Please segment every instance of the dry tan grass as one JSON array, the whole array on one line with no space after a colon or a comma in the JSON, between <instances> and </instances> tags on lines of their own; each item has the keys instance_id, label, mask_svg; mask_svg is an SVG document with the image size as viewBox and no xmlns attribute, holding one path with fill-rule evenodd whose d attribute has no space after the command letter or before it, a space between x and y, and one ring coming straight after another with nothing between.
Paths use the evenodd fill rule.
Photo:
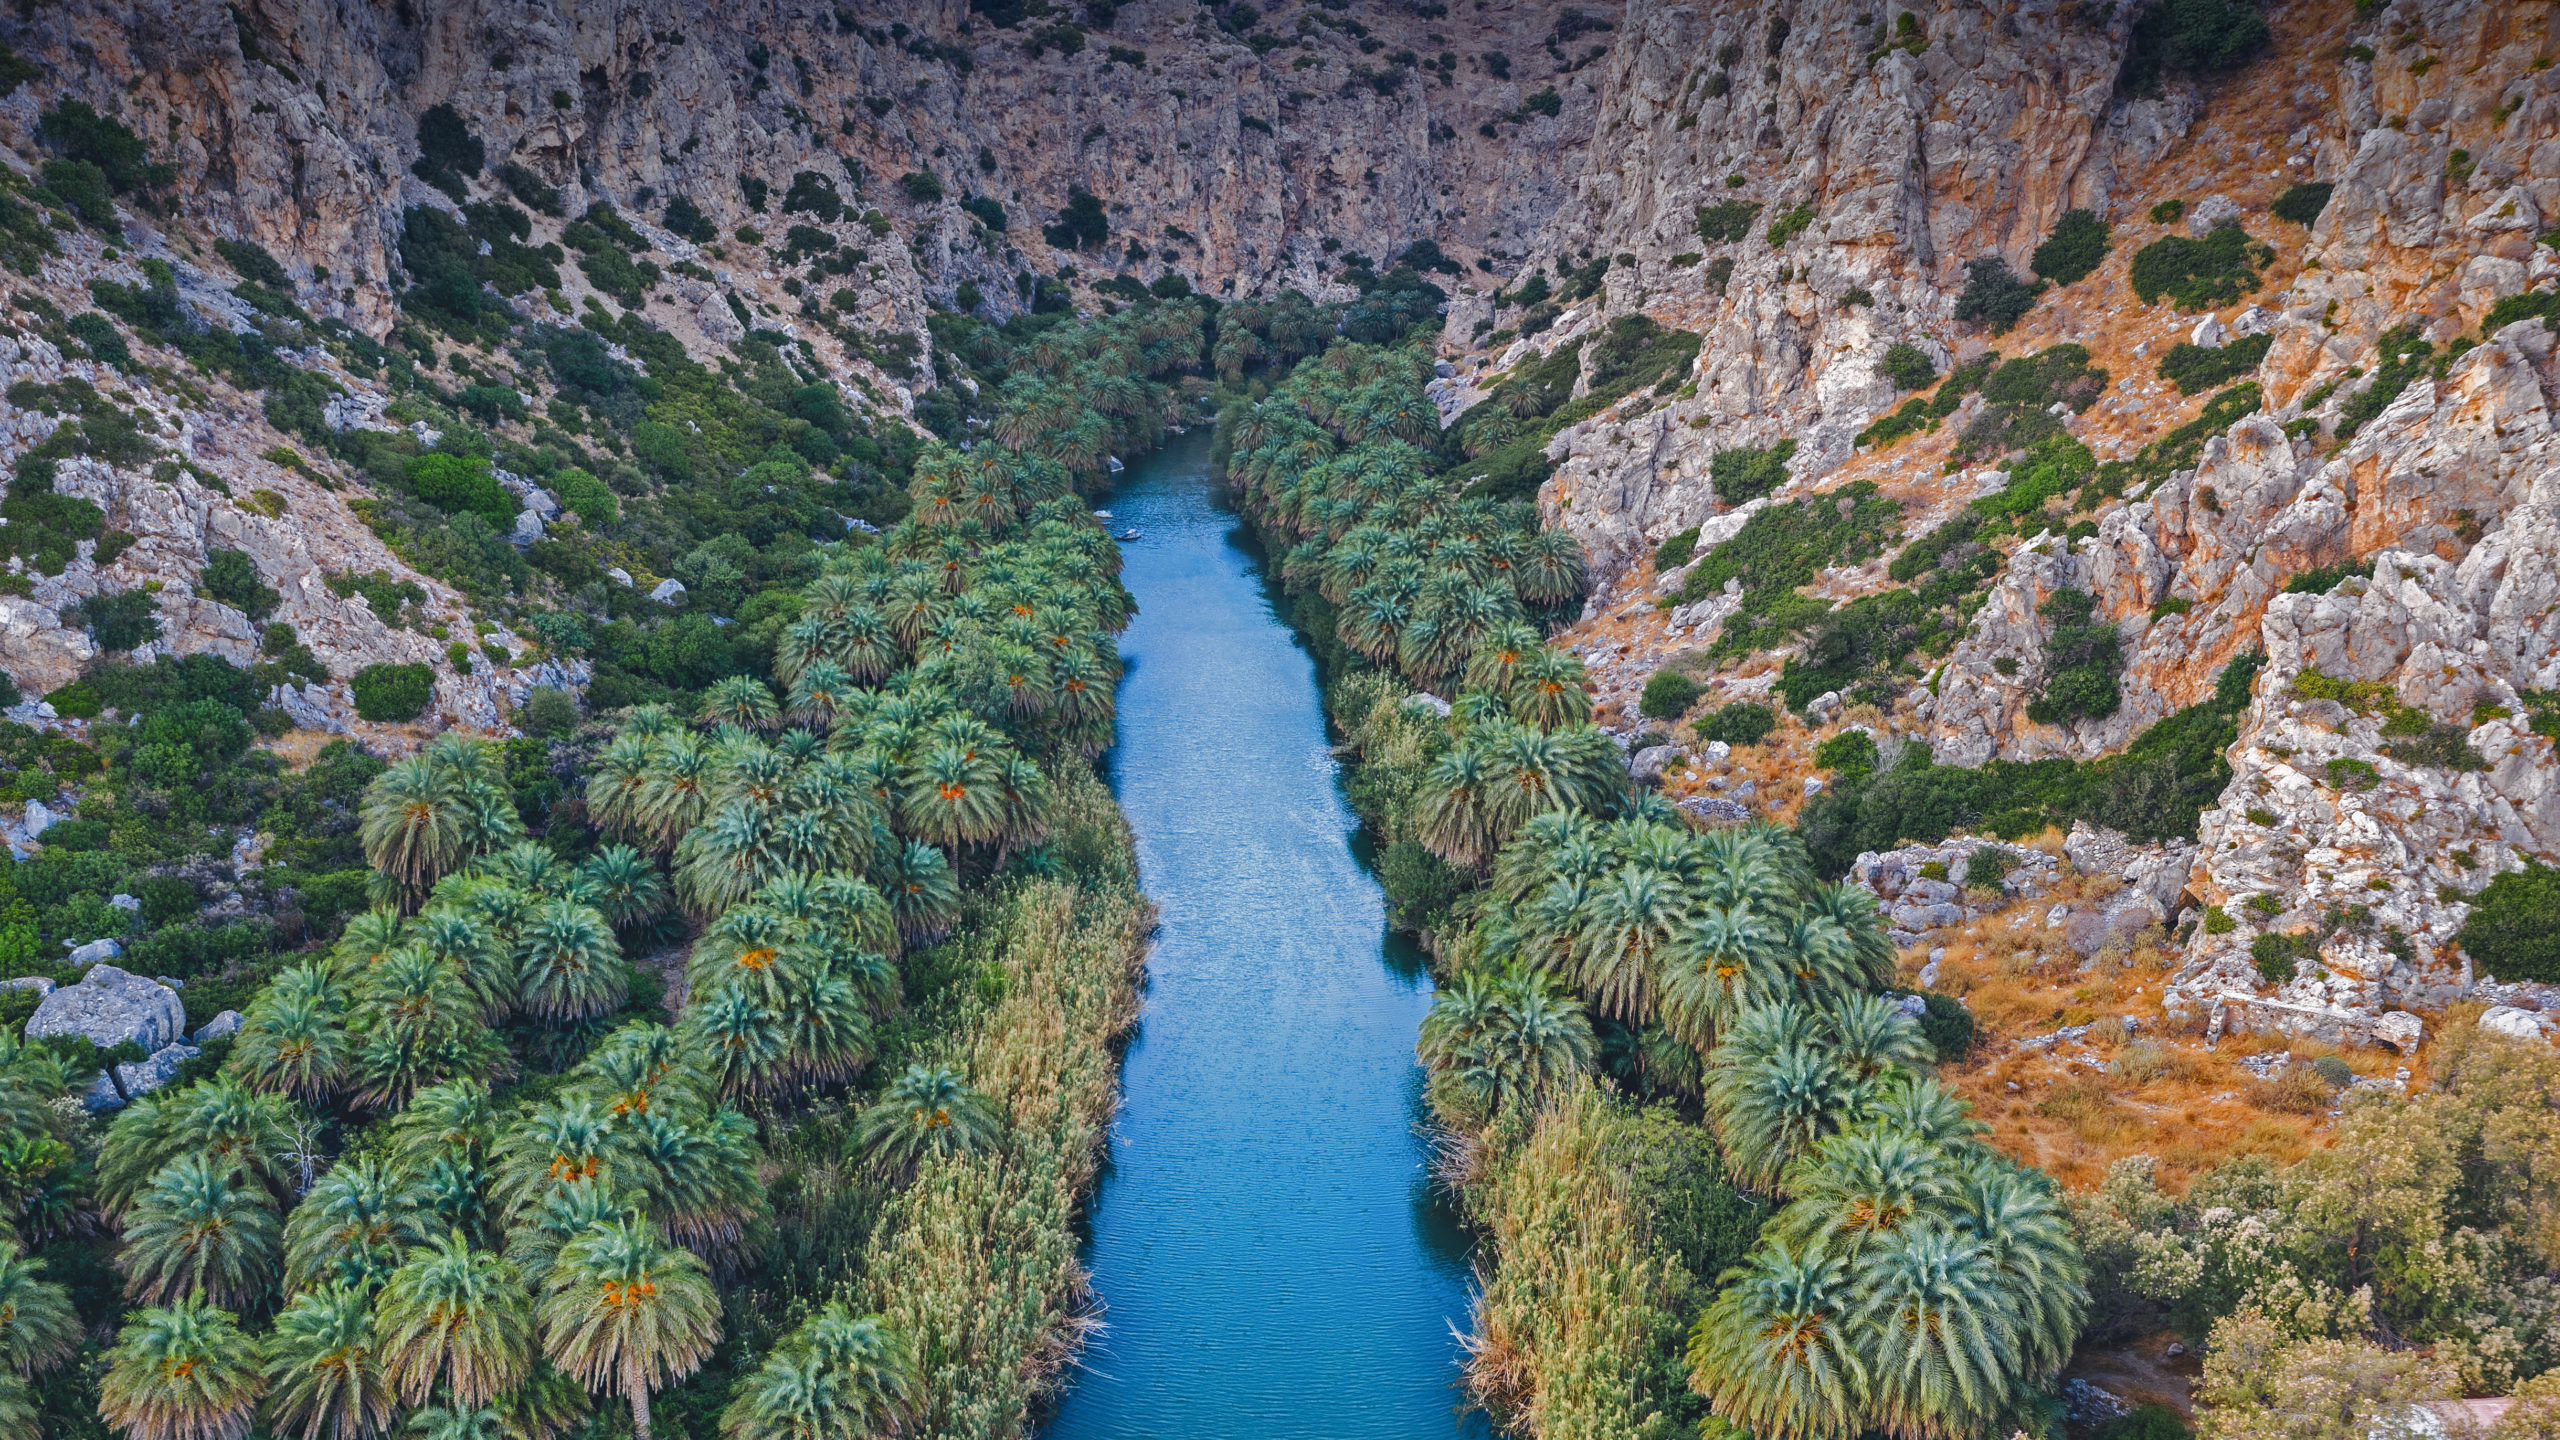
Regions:
<instances>
[{"instance_id":1,"label":"dry tan grass","mask_svg":"<svg viewBox=\"0 0 2560 1440\"><path fill-rule=\"evenodd\" d=\"M2328 1102L2308 1103L2301 1079L2261 1082L2238 1063L2243 1056L2288 1049L2298 1062L2333 1053L2362 1075L2390 1075L2400 1062L2394 1053L2376 1050L2344 1052L2313 1044L2251 1036L2227 1036L2215 1051L2203 1050L2200 1024L2170 1022L2159 1002L2177 958L2162 936L2104 953L2090 970L2041 919L2053 899L2094 900L2115 884L2111 877L2078 877L2067 873L2045 896L1979 923L1971 933L1937 937L1945 949L1936 988L1964 999L1981 1029L1976 1052L1967 1061L1942 1067L1942 1077L1973 1103L2001 1150L2053 1173L2072 1189L2092 1187L2115 1160L2138 1153L2157 1157L2163 1185L2175 1192L2229 1156L2260 1153L2288 1163L2316 1147ZM2085 1039L2039 1052L2018 1049L2021 1041L2084 1023L2093 1027ZM1917 946L1902 959L1906 980L1914 983L1927 948Z\"/></svg>"}]
</instances>

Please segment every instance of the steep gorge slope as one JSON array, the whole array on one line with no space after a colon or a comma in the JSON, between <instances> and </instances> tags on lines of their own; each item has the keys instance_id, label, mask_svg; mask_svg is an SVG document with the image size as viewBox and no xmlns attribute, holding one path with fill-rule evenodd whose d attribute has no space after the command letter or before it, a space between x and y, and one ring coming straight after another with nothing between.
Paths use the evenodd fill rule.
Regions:
<instances>
[{"instance_id":1,"label":"steep gorge slope","mask_svg":"<svg viewBox=\"0 0 2560 1440\"><path fill-rule=\"evenodd\" d=\"M1787 694L1821 739L1852 697L1780 683L1867 637L1839 615L1709 656L1736 599L1681 592L1687 567L1653 574L1654 547L1697 524L1703 555L1761 509L1876 485L1905 541L1988 515L1992 571L1950 614L1961 627L1896 664L1843 661L1877 707L1849 716L1887 742L1925 741L1941 764L2103 758L2212 695L2223 667L2253 650L2268 657L2229 751L2230 782L2204 811L2194 869L2160 898L2185 950L2166 997L2168 1015L2350 1041L2415 1033L2387 1013L2474 997L2548 1005L2538 986L2486 987L2455 940L2491 878L2560 853L2553 739L2529 723L2560 676L2554 640L2553 418L2552 219L2560 210L2560 18L2541 5L2405 4L2270 8L2271 41L2236 74L2119 85L2147 63L2131 7L2017 5L1994 10L1812 5L1754 14L1638 4L1609 63L1590 170L1532 250L1532 264L1588 293L1532 340L1511 339L1523 307L1453 309L1454 400L1471 399L1579 340L1586 385L1611 326L1635 315L1702 336L1691 387L1640 390L1557 433L1539 502L1618 586L1595 601L1576 639L1633 731L1637 689L1666 665L1711 681L1700 705ZM1914 346L1940 375L1992 349L2009 358L2076 343L2101 376L2052 412L2079 455L2055 493L2021 493L2054 449L1973 443L1992 407L1951 390L1923 433L1859 445L1860 432L1901 402L1885 352ZM1955 318L1973 263L1992 257L2029 279L2034 251L2075 208L2112 226L2110 253L2089 278L2047 289L2006 332ZM2164 238L2201 239L2225 219L2265 246L2237 291L2188 303L2135 293L2132 258ZM2084 594L2114 639L2108 703L2041 721L2031 710L2057 680L2055 594ZM1807 566L1807 593L1844 604L1897 590L1892 543ZM1725 504L1709 477L1718 455L1794 442L1782 485L1765 502ZM2168 383L2164 359L2242 356L2189 395ZM2309 226L2269 213L2279 195L2313 181L2333 187ZM1735 200L1755 207L1728 239L1701 213ZM1981 552L1966 530L1944 552L1950 567Z\"/></svg>"},{"instance_id":2,"label":"steep gorge slope","mask_svg":"<svg viewBox=\"0 0 2560 1440\"><path fill-rule=\"evenodd\" d=\"M639 311L706 361L766 325L892 426L937 381L928 308L968 301L997 321L1034 303L1035 282L1071 278L1085 306L1097 281L1196 283L1230 297L1295 286L1338 297L1343 257L1388 258L1436 234L1459 256L1523 243L1577 165L1596 91L1591 63L1613 8L1514 5L1274 12L1172 0L989 17L963 4L816 7L751 17L680 3L322 7L177 3L48 7L0 30L34 73L0 102L0 145L27 171L53 153L39 118L65 100L86 102L138 132L170 173L145 204L126 203L119 236L69 235L35 288L68 313L88 308L90 281L145 285L136 257L169 263L197 316L244 331L264 319L235 301L214 241L250 241L282 261L290 299L316 320L383 338L399 321L406 216L461 208L417 173L429 111L455 118L487 168L451 183L473 202L544 195L524 242L558 244L568 220L603 202L629 218L659 275ZM431 594L415 618L450 631L470 623L464 597L373 544L333 495L247 461L286 442L255 421L258 405L215 384L210 407L134 375L131 390L172 420L177 458L286 497L290 531L351 536L309 554L266 540L258 512L175 484L193 518L162 517L155 488L104 465L67 483L152 542L101 568L84 559L8 598L9 673L38 694L74 679L96 647L54 616L65 604L158 581L165 649L248 658L257 636L245 619L185 601L210 548L246 548L320 659L341 674L371 662L434 663L446 718L497 725L506 700L576 673L466 678L426 641L386 629L319 585L323 572L382 570ZM385 386L310 347L302 358L349 400L330 424L381 425ZM833 252L826 310L793 273L805 255L734 233L750 224L776 233L797 226ZM567 319L611 297L569 267L549 309L540 293L511 296L519 317ZM1110 240L1054 248L1042 232L1081 191L1099 198ZM656 224L678 197L695 207L691 241ZM357 479L322 462L330 487Z\"/></svg>"}]
</instances>

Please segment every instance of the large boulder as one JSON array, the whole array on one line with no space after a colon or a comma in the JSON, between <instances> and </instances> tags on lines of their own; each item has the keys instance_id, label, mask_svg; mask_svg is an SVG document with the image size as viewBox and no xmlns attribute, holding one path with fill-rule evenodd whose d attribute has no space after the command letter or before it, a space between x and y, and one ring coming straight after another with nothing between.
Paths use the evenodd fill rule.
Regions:
<instances>
[{"instance_id":1,"label":"large boulder","mask_svg":"<svg viewBox=\"0 0 2560 1440\"><path fill-rule=\"evenodd\" d=\"M45 996L25 1027L28 1038L77 1033L101 1048L112 1048L130 1040L152 1055L184 1038L184 1008L175 990L103 962L91 968L78 984L62 987Z\"/></svg>"}]
</instances>

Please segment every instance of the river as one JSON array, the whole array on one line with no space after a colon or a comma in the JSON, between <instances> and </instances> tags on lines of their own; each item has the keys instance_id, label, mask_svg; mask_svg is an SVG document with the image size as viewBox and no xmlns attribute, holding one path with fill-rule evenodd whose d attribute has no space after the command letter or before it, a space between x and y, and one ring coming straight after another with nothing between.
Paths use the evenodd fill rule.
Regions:
<instances>
[{"instance_id":1,"label":"river","mask_svg":"<svg viewBox=\"0 0 2560 1440\"><path fill-rule=\"evenodd\" d=\"M1212 494L1206 432L1179 439L1134 469L1110 499L1115 531L1137 526L1123 577L1141 608L1127 635L1111 780L1133 827L1144 885L1162 913L1139 1031L1125 1058L1123 1106L1092 1215L1088 1257L1107 1323L1045 1433L1049 1440L1421 1440L1484 1434L1481 1420L1461 1416L1458 1378L1470 1293L1464 1238L1427 1183L1414 1038L1431 993L1419 955L1387 935L1382 892L1353 849L1357 823L1336 782L1313 664L1274 609L1237 520Z\"/></svg>"}]
</instances>

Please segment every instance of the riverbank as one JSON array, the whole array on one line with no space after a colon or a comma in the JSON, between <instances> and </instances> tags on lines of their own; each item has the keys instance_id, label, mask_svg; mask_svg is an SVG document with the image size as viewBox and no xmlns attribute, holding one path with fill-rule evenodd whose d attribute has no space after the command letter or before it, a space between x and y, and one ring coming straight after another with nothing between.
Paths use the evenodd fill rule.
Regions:
<instances>
[{"instance_id":1,"label":"riverbank","mask_svg":"<svg viewBox=\"0 0 2560 1440\"><path fill-rule=\"evenodd\" d=\"M1433 1087L1430 1120L1438 1156L1435 1180L1461 1209L1476 1246L1477 1301L1468 1326L1466 1394L1503 1431L1559 1440L1694 1436L1706 1406L1687 1383L1686 1337L1721 1271L1747 1254L1766 1212L1727 1184L1713 1138L1697 1122L1698 1112L1631 1084L1624 1096L1588 1078L1539 1111L1490 1117L1443 1087ZM1389 902L1387 921L1425 950L1444 985L1479 959L1483 877L1447 863L1430 846L1429 772L1451 747L1449 709L1412 698L1428 686L1407 672L1393 643L1376 659L1353 649L1343 617L1367 598L1328 584L1321 557L1270 519L1293 508L1285 500L1241 503L1274 604L1320 669L1345 793L1359 815ZM1241 413L1223 417L1220 455L1231 455ZM1377 505L1357 520L1400 525L1390 506ZM1277 492L1296 478L1264 475L1244 481ZM1360 465L1361 447L1348 445L1334 464ZM1535 633L1505 643L1535 650Z\"/></svg>"}]
</instances>

